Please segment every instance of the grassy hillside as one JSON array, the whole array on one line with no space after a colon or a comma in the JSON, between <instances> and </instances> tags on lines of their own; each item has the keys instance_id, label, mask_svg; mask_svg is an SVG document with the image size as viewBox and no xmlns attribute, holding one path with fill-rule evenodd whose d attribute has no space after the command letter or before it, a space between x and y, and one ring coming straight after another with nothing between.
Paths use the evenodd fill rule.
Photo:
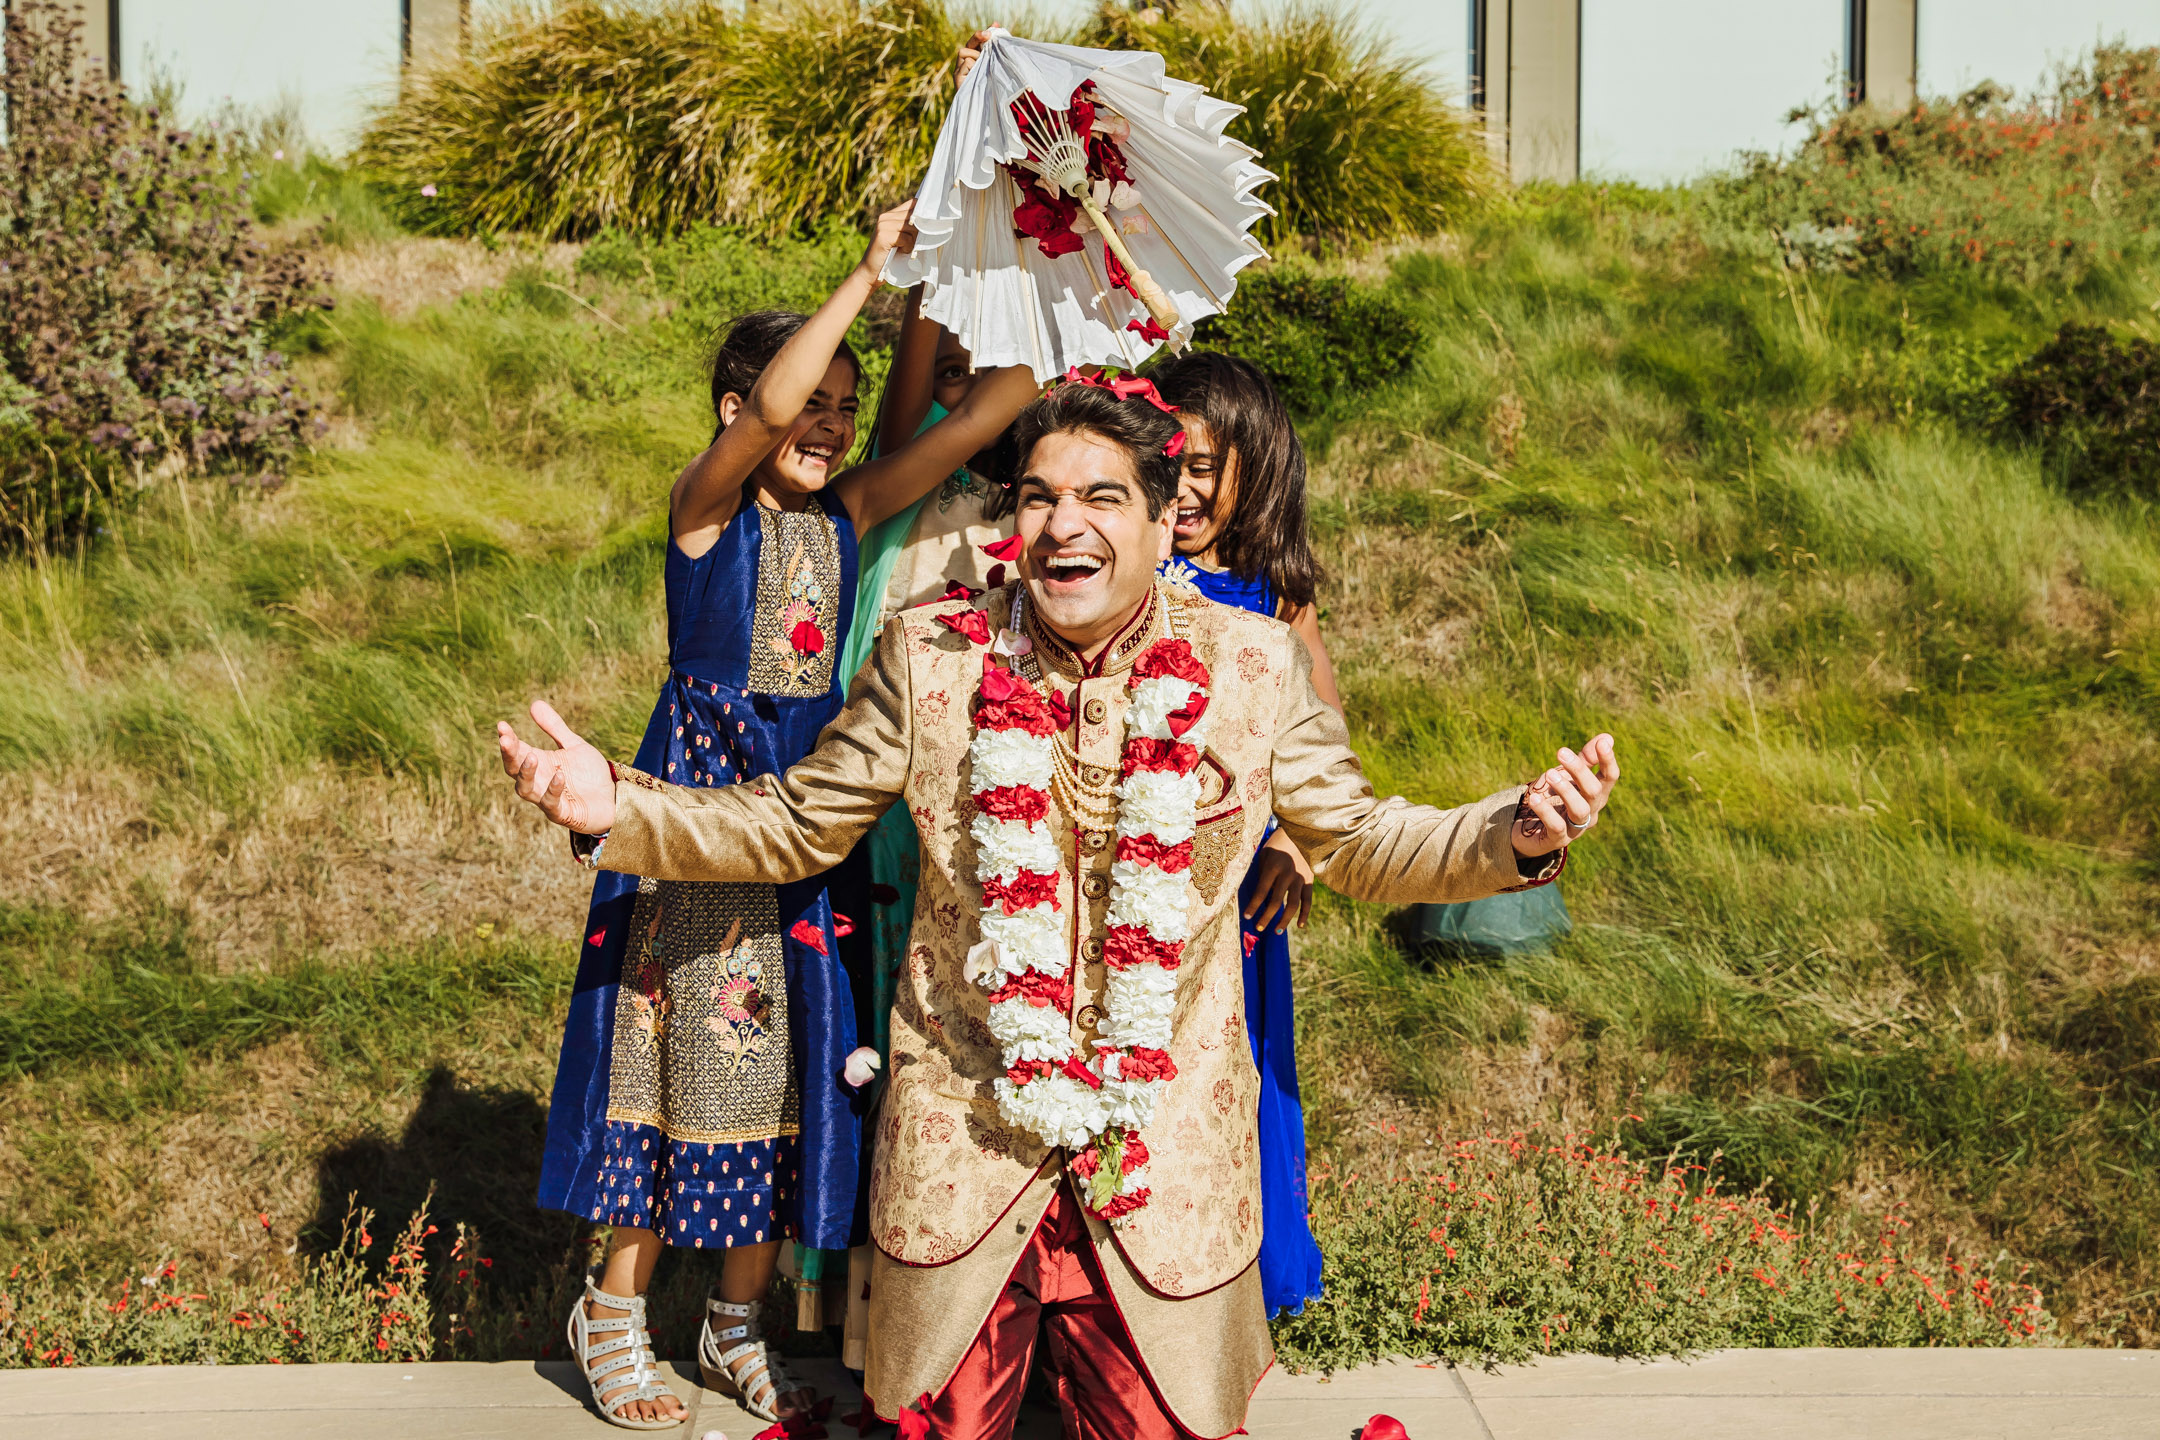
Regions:
<instances>
[{"instance_id":1,"label":"grassy hillside","mask_svg":"<svg viewBox=\"0 0 2160 1440\"><path fill-rule=\"evenodd\" d=\"M1487 792L1599 727L1621 736L1626 791L1565 882L1578 931L1553 957L1434 967L1408 952L1388 911L1330 898L1298 947L1306 1088L1335 1293L1282 1333L1293 1355L1857 1339L2028 1338L1963 1289L1956 1329L1921 1330L1829 1291L1788 1309L1768 1279L1707 1321L1667 1324L1626 1275L1556 1300L1414 1239L1441 1190L1371 1185L1483 1163L1450 1142L1531 1125L1720 1166L1726 1188L1817 1213L1786 1228L1820 1274L1878 1239L2006 1281L2028 1267L2074 1340L2145 1343L2160 1323L2155 892L2160 544L2149 507L2065 498L2042 460L1964 419L1985 376L2078 318L2150 336L2160 275L2132 257L2050 285L1965 273L1796 272L1713 196L1576 189L1527 194L1443 239L1347 265L1419 315L1430 333L1407 377L1332 406L1310 424L1330 634L1360 748L1380 786L1434 801ZM181 1328L113 1336L119 1283L169 1261L214 1307L242 1304L335 1251L349 1195L381 1212L367 1254L425 1202L450 1354L531 1354L553 1328L550 1298L591 1238L528 1202L585 885L489 770L488 727L538 692L616 751L631 747L662 671L660 496L708 430L695 361L710 323L751 301L800 301L850 258L843 233L764 252L714 231L651 247L617 239L541 251L406 239L332 251L341 303L286 339L337 412L329 442L271 498L169 475L81 549L0 563L0 783L19 858L0 881L0 1261L27 1267L1 1323L19 1361L30 1301L104 1327L106 1356L238 1355ZM1588 1160L1506 1171L1586 1253L1628 1226ZM1746 1286L1749 1225L1692 1258ZM487 1245L486 1274L446 1248L462 1222ZM1554 1328L1542 1305L1609 1310ZM693 1262L663 1281L679 1299L702 1277Z\"/></svg>"}]
</instances>

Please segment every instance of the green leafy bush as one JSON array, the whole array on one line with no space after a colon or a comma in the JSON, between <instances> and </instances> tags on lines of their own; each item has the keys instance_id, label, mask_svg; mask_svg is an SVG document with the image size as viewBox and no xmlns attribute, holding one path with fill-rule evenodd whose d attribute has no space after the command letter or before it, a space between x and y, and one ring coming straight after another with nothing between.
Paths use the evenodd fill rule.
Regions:
<instances>
[{"instance_id":1,"label":"green leafy bush","mask_svg":"<svg viewBox=\"0 0 2160 1440\"><path fill-rule=\"evenodd\" d=\"M1511 1362L1554 1351L1646 1356L1725 1347L2047 1344L2057 1328L2039 1293L2005 1265L1914 1244L1896 1210L1879 1224L1791 1217L1756 1195L1722 1193L1716 1172L1631 1158L1574 1135L1515 1133L1389 1151L1347 1175L1316 1166L1311 1187L1314 1228L1327 1263L1327 1294L1276 1329L1277 1348L1293 1366L1346 1367L1390 1355L1437 1356L1464 1363Z\"/></svg>"},{"instance_id":2,"label":"green leafy bush","mask_svg":"<svg viewBox=\"0 0 2160 1440\"><path fill-rule=\"evenodd\" d=\"M1784 244L1788 261L1901 275L1960 270L2025 281L2077 282L2101 267L2155 254L2160 213L2160 162L2152 142L2160 117L2160 50L2101 46L2087 64L2064 73L2052 94L2015 104L2001 88L1985 84L1952 101L1923 100L1894 115L1868 108L1825 111L1814 116L1810 135L1791 160L1755 156L1743 174L1715 188L1716 200L1750 226L1769 220Z\"/></svg>"},{"instance_id":3,"label":"green leafy bush","mask_svg":"<svg viewBox=\"0 0 2160 1440\"><path fill-rule=\"evenodd\" d=\"M1291 262L1243 271L1228 313L1204 321L1196 328L1196 343L1202 348L1238 354L1258 365L1278 387L1295 413L1317 414L1342 396L1369 389L1397 377L1408 368L1425 336L1412 311L1386 291L1319 271L1303 263Z\"/></svg>"},{"instance_id":4,"label":"green leafy bush","mask_svg":"<svg viewBox=\"0 0 2160 1440\"><path fill-rule=\"evenodd\" d=\"M2045 446L2057 460L2066 484L2075 491L2124 490L2160 499L2160 347L2142 337L2120 344L2102 326L2066 323L2049 343L2003 375L1997 383L2008 430Z\"/></svg>"},{"instance_id":5,"label":"green leafy bush","mask_svg":"<svg viewBox=\"0 0 2160 1440\"><path fill-rule=\"evenodd\" d=\"M233 177L214 139L171 130L75 60L80 21L55 0L23 0L6 18L4 91L10 131L0 154L0 404L0 495L7 496L9 529L34 539L87 524L110 460L92 460L79 447L141 463L177 458L191 465L250 470L271 481L315 423L315 408L299 394L264 332L267 324L316 298L312 271L297 253L268 253L254 237L244 186Z\"/></svg>"}]
</instances>

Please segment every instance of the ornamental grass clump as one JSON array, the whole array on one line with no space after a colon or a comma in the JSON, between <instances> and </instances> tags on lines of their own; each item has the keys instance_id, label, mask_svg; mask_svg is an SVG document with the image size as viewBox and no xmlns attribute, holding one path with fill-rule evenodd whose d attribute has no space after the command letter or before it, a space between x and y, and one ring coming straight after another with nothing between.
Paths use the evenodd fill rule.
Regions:
<instances>
[{"instance_id":1,"label":"ornamental grass clump","mask_svg":"<svg viewBox=\"0 0 2160 1440\"><path fill-rule=\"evenodd\" d=\"M911 191L926 164L950 93L949 59L967 31L932 0L799 0L737 8L693 3L646 5L578 0L536 18L519 14L479 32L467 56L410 76L400 100L373 119L355 157L405 227L431 235L518 232L582 239L607 228L672 234L699 222L737 225L768 236L829 221L863 221Z\"/></svg>"},{"instance_id":2,"label":"ornamental grass clump","mask_svg":"<svg viewBox=\"0 0 2160 1440\"><path fill-rule=\"evenodd\" d=\"M1502 1363L1568 1350L1620 1356L1670 1354L1721 1347L2050 1344L2057 1326L2038 1292L2009 1261L1916 1244L1898 1208L1873 1224L1852 1216L1795 1218L1757 1194L1726 1194L1713 1167L1641 1160L1581 1136L1516 1132L1410 1147L1397 1135L1352 1172L1316 1166L1310 1180L1313 1222L1327 1262L1327 1293L1277 1330L1278 1347L1293 1366L1335 1368L1395 1354Z\"/></svg>"},{"instance_id":3,"label":"ornamental grass clump","mask_svg":"<svg viewBox=\"0 0 2160 1440\"><path fill-rule=\"evenodd\" d=\"M80 23L74 9L52 0L24 0L9 11L5 33L6 145L0 145L0 524L9 541L35 543L88 528L101 504L160 464L235 471L272 484L317 423L315 407L298 393L267 333L273 321L320 299L312 270L301 254L266 250L254 232L244 178L230 167L215 138L173 130L77 59Z\"/></svg>"},{"instance_id":4,"label":"ornamental grass clump","mask_svg":"<svg viewBox=\"0 0 2160 1440\"><path fill-rule=\"evenodd\" d=\"M402 95L372 120L356 156L402 225L429 234L531 233L578 240L608 229L671 234L701 223L735 226L767 238L832 222L863 224L918 185L953 93L950 57L976 23L935 0L786 0L738 8L707 4L574 0L542 15L515 14L480 32L466 57L408 76ZM1268 244L1299 236L1355 242L1433 231L1479 203L1495 184L1470 121L1418 64L1333 10L1313 6L1253 19L1202 5L1153 21L1109 5L1078 35L1005 12L1015 34L1164 53L1171 72L1249 109L1228 125L1279 177L1262 194L1278 211L1255 231Z\"/></svg>"},{"instance_id":5,"label":"ornamental grass clump","mask_svg":"<svg viewBox=\"0 0 2160 1440\"><path fill-rule=\"evenodd\" d=\"M2096 271L2160 254L2160 151L2153 138L2160 121L2160 49L2100 46L2086 63L2063 72L2052 93L2020 101L1994 85L1981 85L1954 100L1924 99L1895 114L1868 107L1817 113L1806 141L1790 161L1754 156L1743 174L1716 187L1719 202L1758 226L1767 218L1793 265L1825 264L1895 276L1961 271L2029 283L2077 284Z\"/></svg>"}]
</instances>

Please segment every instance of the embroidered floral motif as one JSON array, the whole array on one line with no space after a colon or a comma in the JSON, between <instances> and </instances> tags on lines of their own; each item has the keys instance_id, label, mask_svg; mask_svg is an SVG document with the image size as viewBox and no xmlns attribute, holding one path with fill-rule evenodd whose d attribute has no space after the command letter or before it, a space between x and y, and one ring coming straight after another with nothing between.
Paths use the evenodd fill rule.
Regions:
<instances>
[{"instance_id":1,"label":"embroidered floral motif","mask_svg":"<svg viewBox=\"0 0 2160 1440\"><path fill-rule=\"evenodd\" d=\"M790 512L760 508L763 535L760 546L757 608L754 616L749 672L751 688L767 694L802 696L822 695L830 686L837 636L841 566L837 533L830 518L818 509Z\"/></svg>"}]
</instances>

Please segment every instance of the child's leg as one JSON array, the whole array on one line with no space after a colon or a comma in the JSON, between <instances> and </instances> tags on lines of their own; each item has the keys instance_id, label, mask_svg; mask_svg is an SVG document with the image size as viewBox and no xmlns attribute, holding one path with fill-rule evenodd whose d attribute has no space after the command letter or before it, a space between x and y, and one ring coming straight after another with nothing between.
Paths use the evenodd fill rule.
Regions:
<instances>
[{"instance_id":1,"label":"child's leg","mask_svg":"<svg viewBox=\"0 0 2160 1440\"><path fill-rule=\"evenodd\" d=\"M750 1316L718 1320L708 1315L708 1325L749 1324L749 1340L764 1343L756 1327L756 1308L768 1294L777 1268L781 1241L727 1247L724 1253L721 1276L716 1292L718 1300L731 1305L753 1307ZM774 1408L782 1418L808 1413L819 1398L813 1386L775 1387ZM777 1355L762 1362L754 1355L744 1354L727 1367L731 1379L754 1390L759 1372L770 1364L775 1380L787 1381L785 1372L779 1369Z\"/></svg>"},{"instance_id":2,"label":"child's leg","mask_svg":"<svg viewBox=\"0 0 2160 1440\"><path fill-rule=\"evenodd\" d=\"M619 1226L615 1231L614 1246L607 1261L600 1284L601 1291L614 1296L636 1296L645 1294L664 1243L653 1230ZM686 1419L687 1413L678 1397L671 1394L657 1400L635 1402L625 1408L626 1417L636 1419ZM628 1314L627 1310L587 1300L586 1314L593 1319L613 1318ZM603 1404L629 1385L608 1388L601 1396Z\"/></svg>"}]
</instances>

